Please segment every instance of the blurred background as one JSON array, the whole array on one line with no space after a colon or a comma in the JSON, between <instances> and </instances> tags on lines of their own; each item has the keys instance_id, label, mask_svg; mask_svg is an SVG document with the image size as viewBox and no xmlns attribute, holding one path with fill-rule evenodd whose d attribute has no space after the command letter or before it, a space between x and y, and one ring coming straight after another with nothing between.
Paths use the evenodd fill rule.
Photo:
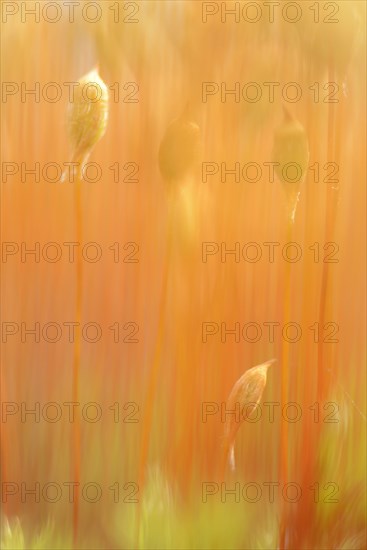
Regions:
<instances>
[{"instance_id":1,"label":"blurred background","mask_svg":"<svg viewBox=\"0 0 367 550\"><path fill-rule=\"evenodd\" d=\"M365 98L365 3L360 1L279 3L271 17L265 2L202 2L187 0L116 2L78 2L72 18L65 2L2 2L2 345L2 536L4 548L214 548L363 549L365 542L366 381L365 376ZM89 162L98 163L102 174L98 181L49 181L41 169L50 162L62 167L74 157L70 133L68 83L75 83L95 67L109 91L106 134L91 147ZM219 412L203 418L205 403L225 404L233 385L247 369L276 357L270 369L261 401L276 404L273 422L264 406L259 422L244 422L236 436L236 470L222 469L224 422ZM298 162L303 168L299 183L284 182L277 171L271 181L266 163ZM261 167L258 177L239 178L221 173L221 162L228 169L251 162ZM67 327L72 323L97 323L101 330L99 341L91 342L77 329L72 340ZM220 252L236 248L255 242L262 253L257 262ZM236 324L258 323L262 330L260 338L224 334ZM103 254L97 262L83 260L79 249L91 241L99 246ZM296 423L286 420L283 407L290 402L299 404L302 416ZM285 261L282 249L291 241L302 251L298 262ZM281 493L286 483L298 484L303 494L293 503ZM255 503L237 491L252 482L263 491ZM303 332L297 342L281 335L288 322L297 323ZM215 163L219 172L204 179L202 162ZM58 261L48 261L56 249L43 249L47 243L57 243L63 253ZM204 243L218 243L218 252L203 259ZM53 103L48 83L57 83L63 94ZM67 243L81 242L71 263ZM63 328L57 342L54 328L41 332L48 322ZM204 323L210 323L215 334L203 338ZM255 88L245 86L256 82L261 98L251 102ZM277 243L272 262L265 243ZM40 338L25 332L40 323ZM279 483L272 500L266 483ZM80 403L71 422L69 402ZM71 499L68 482L81 484ZM40 257L20 252L39 247ZM239 82L240 98L229 93ZM40 164L40 178L28 173ZM214 495L202 497L208 482ZM275 82L273 101L269 95L269 82ZM274 337L269 337L268 325L275 322ZM204 83L215 83L206 97ZM100 409L102 418L90 422ZM293 223L290 217L298 197Z\"/></svg>"}]
</instances>

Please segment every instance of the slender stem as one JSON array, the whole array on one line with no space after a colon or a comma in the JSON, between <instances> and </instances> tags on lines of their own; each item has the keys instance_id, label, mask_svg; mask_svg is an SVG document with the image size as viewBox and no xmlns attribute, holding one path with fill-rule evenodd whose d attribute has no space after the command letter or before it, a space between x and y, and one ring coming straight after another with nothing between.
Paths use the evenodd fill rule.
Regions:
<instances>
[{"instance_id":1,"label":"slender stem","mask_svg":"<svg viewBox=\"0 0 367 550\"><path fill-rule=\"evenodd\" d=\"M1 471L1 479L2 483L6 482L8 475L8 436L6 428L6 423L2 423L2 426L0 432L0 443ZM2 362L0 367L1 391L1 402L6 404L7 400L7 393L5 388L5 384L3 374ZM8 516L8 501L6 498L4 503L3 501L3 512L6 518ZM15 436L14 439L15 442Z\"/></svg>"},{"instance_id":2,"label":"slender stem","mask_svg":"<svg viewBox=\"0 0 367 550\"><path fill-rule=\"evenodd\" d=\"M156 340L156 344L153 359L152 367L149 375L148 386L144 402L144 414L142 432L142 442L141 446L138 476L138 485L141 493L143 490L145 479L145 472L149 449L150 437L152 428L153 410L158 380L159 370L161 360L165 321L165 316L170 267L171 262L172 244L174 212L171 211L169 215L167 249L167 254L164 268L162 286L159 308L158 330ZM141 515L141 503L139 503L137 511L136 542L136 548L139 547Z\"/></svg>"},{"instance_id":3,"label":"slender stem","mask_svg":"<svg viewBox=\"0 0 367 550\"><path fill-rule=\"evenodd\" d=\"M78 415L76 415L73 427L73 439L74 457L73 472L74 482L76 482L73 505L73 534L74 546L76 546L78 537L79 511L79 490L81 457L80 444L80 421ZM81 343L81 336L80 331L77 331L74 346L73 366L72 389L72 397L74 403L79 401ZM81 189L82 187L81 174L78 173L74 188L76 220L76 233L77 241L81 246L82 238L82 210ZM83 275L82 271L82 257L78 253L76 264L76 298L75 321L80 328L81 321L82 287L83 282L82 279Z\"/></svg>"},{"instance_id":4,"label":"slender stem","mask_svg":"<svg viewBox=\"0 0 367 550\"><path fill-rule=\"evenodd\" d=\"M333 183L329 183L326 196L326 214L325 237L325 242L330 241L333 235L337 200L338 189L333 189ZM325 398L328 392L329 382L329 376L325 376L324 344L321 338L318 345L318 367L317 394L318 402L322 402ZM319 311L319 326L321 330L324 325L326 317L327 303L328 294L330 289L330 280L329 263L325 261L322 265L322 276ZM329 102L328 115L327 157L329 162L333 162L335 123L335 108L333 104ZM329 65L329 82L333 82L335 77L332 64Z\"/></svg>"},{"instance_id":5,"label":"slender stem","mask_svg":"<svg viewBox=\"0 0 367 550\"><path fill-rule=\"evenodd\" d=\"M280 433L280 481L283 487L287 482L289 471L288 449L289 445L288 423L281 420ZM281 383L281 398L282 408L288 401L289 377L290 348L289 343L283 338L282 345ZM291 305L291 265L288 261L285 268L284 285L284 323L288 323L290 319ZM283 510L280 531L280 549L286 548L287 515L283 504ZM291 242L292 238L293 220L288 218L287 221L286 242Z\"/></svg>"}]
</instances>

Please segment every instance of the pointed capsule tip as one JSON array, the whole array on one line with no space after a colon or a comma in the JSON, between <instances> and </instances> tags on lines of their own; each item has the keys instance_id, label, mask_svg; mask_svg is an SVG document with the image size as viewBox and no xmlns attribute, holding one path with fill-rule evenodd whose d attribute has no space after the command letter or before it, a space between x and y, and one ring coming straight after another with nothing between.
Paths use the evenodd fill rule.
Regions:
<instances>
[{"instance_id":1,"label":"pointed capsule tip","mask_svg":"<svg viewBox=\"0 0 367 550\"><path fill-rule=\"evenodd\" d=\"M268 368L272 365L277 362L277 359L275 358L273 358L263 363L263 366Z\"/></svg>"},{"instance_id":2,"label":"pointed capsule tip","mask_svg":"<svg viewBox=\"0 0 367 550\"><path fill-rule=\"evenodd\" d=\"M100 76L99 71L99 66L97 63L95 66L91 68L88 72L81 77L80 81L93 82L103 82Z\"/></svg>"}]
</instances>

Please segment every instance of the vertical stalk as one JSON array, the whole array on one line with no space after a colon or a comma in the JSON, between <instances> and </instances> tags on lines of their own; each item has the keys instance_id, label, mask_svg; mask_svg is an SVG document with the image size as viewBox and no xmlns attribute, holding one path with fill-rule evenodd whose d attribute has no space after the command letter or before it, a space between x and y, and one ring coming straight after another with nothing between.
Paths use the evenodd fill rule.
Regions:
<instances>
[{"instance_id":1,"label":"vertical stalk","mask_svg":"<svg viewBox=\"0 0 367 550\"><path fill-rule=\"evenodd\" d=\"M80 420L78 415L76 415L73 427L73 446L74 450L73 459L73 481L76 483L73 504L73 536L74 546L76 546L78 537L79 511L79 492L81 456L80 447ZM79 401L81 343L81 331L79 330L76 334L74 345L73 367L72 386L72 399L74 403ZM82 209L81 190L82 186L81 173L78 171L74 189L75 208L76 220L76 240L81 246L82 242ZM78 253L76 264L76 294L75 321L80 328L81 321L82 289L82 257Z\"/></svg>"},{"instance_id":2,"label":"vertical stalk","mask_svg":"<svg viewBox=\"0 0 367 550\"><path fill-rule=\"evenodd\" d=\"M280 435L280 482L282 487L287 482L289 471L288 449L289 445L288 438L288 423L281 418ZM288 402L289 374L289 368L290 350L289 343L283 338L282 345L281 385L281 406ZM288 323L290 318L291 302L290 296L291 294L291 263L287 262L285 269L284 280L284 322ZM280 549L286 549L287 514L284 503L282 507L280 533ZM292 241L293 225L293 221L287 216L286 242Z\"/></svg>"},{"instance_id":3,"label":"vertical stalk","mask_svg":"<svg viewBox=\"0 0 367 550\"><path fill-rule=\"evenodd\" d=\"M325 242L327 242L332 238L334 231L335 220L338 192L338 188L333 189L333 183L329 183L326 195L326 213L325 236ZM322 339L320 337L318 345L318 367L317 390L317 397L319 403L323 401L328 393L330 382L330 376L325 376L325 351ZM327 300L330 287L330 282L329 263L323 261L319 314L319 327L321 332L325 323L327 310ZM333 103L329 103L328 110L328 125L327 148L327 156L328 162L333 162L334 146L335 120L335 109ZM334 82L335 74L332 62L329 63L329 82Z\"/></svg>"},{"instance_id":4,"label":"vertical stalk","mask_svg":"<svg viewBox=\"0 0 367 550\"><path fill-rule=\"evenodd\" d=\"M2 484L7 481L8 475L8 435L6 432L6 428L5 423L2 422L2 425L0 433L0 446L1 468L1 480ZM1 402L3 403L7 402L7 392L6 392L3 374L3 367L1 363L0 368L1 390ZM4 503L3 501L3 514L8 518L8 502L6 498Z\"/></svg>"},{"instance_id":5,"label":"vertical stalk","mask_svg":"<svg viewBox=\"0 0 367 550\"><path fill-rule=\"evenodd\" d=\"M174 212L171 211L174 203L169 205L170 209L168 227L167 252L163 275L162 287L159 306L158 330L156 338L156 343L153 358L152 368L149 374L148 386L144 402L145 404L142 431L142 441L141 445L138 475L138 486L142 495L145 479L145 472L149 449L150 439L152 428L153 412L160 365L162 354L162 349L164 330L168 288L171 259L173 230L172 223L174 219ZM141 516L141 503L139 499L137 511L136 530L136 540L135 545L138 549L139 547Z\"/></svg>"}]
</instances>

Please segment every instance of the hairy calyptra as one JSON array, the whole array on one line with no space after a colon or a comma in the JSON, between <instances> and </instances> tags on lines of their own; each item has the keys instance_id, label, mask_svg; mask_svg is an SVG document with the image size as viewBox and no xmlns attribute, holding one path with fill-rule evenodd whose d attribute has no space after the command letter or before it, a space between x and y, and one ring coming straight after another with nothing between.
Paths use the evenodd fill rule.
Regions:
<instances>
[{"instance_id":1,"label":"hairy calyptra","mask_svg":"<svg viewBox=\"0 0 367 550\"><path fill-rule=\"evenodd\" d=\"M74 101L69 104L67 121L67 125L72 154L72 162L78 163L75 172L80 175L83 167L97 142L102 138L106 131L108 116L108 91L107 87L98 74L97 69L94 69L77 81L79 85L75 88Z\"/></svg>"}]
</instances>

